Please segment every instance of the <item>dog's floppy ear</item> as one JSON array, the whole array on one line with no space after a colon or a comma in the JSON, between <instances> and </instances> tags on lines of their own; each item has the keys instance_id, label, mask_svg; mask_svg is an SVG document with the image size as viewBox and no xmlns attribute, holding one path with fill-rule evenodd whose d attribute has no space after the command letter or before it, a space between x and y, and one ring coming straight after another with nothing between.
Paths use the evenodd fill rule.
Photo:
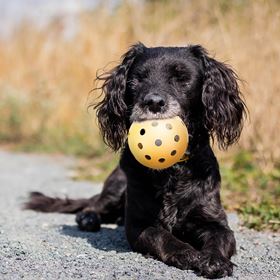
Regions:
<instances>
[{"instance_id":1,"label":"dog's floppy ear","mask_svg":"<svg viewBox=\"0 0 280 280\"><path fill-rule=\"evenodd\" d=\"M145 47L142 43L138 43L138 44L131 46L127 53L123 54L121 63L109 72L96 78L104 82L101 88L104 95L103 99L95 105L99 126L104 142L115 151L119 150L124 144L127 132L126 121L127 106L124 99L126 89L127 77L128 72L135 58L138 54L142 53Z\"/></svg>"},{"instance_id":2,"label":"dog's floppy ear","mask_svg":"<svg viewBox=\"0 0 280 280\"><path fill-rule=\"evenodd\" d=\"M238 77L234 71L227 65L214 59L209 57L206 50L200 46L191 46L192 53L201 60L204 76L202 92L202 102L204 106L204 118L205 126L208 130L211 136L216 136L220 148L225 149L239 139L243 124L243 120L246 114L246 107L242 99L238 84Z\"/></svg>"}]
</instances>

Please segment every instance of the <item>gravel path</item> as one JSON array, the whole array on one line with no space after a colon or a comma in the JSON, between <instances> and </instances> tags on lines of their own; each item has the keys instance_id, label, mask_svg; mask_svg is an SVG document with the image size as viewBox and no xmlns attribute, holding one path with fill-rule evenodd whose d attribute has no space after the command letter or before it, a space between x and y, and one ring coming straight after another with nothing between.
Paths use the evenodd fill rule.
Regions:
<instances>
[{"instance_id":1,"label":"gravel path","mask_svg":"<svg viewBox=\"0 0 280 280\"><path fill-rule=\"evenodd\" d=\"M75 182L70 179L69 167L73 166L75 159L60 157L51 157L34 155L16 154L0 151L0 279L119 279L160 279L164 280L175 279L202 279L189 272L166 266L162 263L131 252L125 239L123 227L105 226L99 233L90 233L80 232L76 227L73 215L51 214L42 214L29 211L23 211L19 208L30 190L39 190L51 195L78 197L88 197L99 191L101 186L86 182ZM229 218L232 226L235 230L238 244L238 255L232 260L239 266L235 269L233 279L270 279L280 279L280 235L264 233L259 233L240 228L236 215L231 214Z\"/></svg>"}]
</instances>

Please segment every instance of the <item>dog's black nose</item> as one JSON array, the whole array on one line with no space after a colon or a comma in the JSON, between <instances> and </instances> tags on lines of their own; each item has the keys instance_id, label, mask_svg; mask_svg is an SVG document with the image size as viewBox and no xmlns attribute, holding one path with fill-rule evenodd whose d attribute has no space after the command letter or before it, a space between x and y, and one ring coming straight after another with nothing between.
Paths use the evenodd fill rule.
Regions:
<instances>
[{"instance_id":1,"label":"dog's black nose","mask_svg":"<svg viewBox=\"0 0 280 280\"><path fill-rule=\"evenodd\" d=\"M149 110L155 113L160 111L163 106L165 105L165 101L163 97L157 94L151 93L149 94L147 94L144 98L144 105L147 106L148 106Z\"/></svg>"}]
</instances>

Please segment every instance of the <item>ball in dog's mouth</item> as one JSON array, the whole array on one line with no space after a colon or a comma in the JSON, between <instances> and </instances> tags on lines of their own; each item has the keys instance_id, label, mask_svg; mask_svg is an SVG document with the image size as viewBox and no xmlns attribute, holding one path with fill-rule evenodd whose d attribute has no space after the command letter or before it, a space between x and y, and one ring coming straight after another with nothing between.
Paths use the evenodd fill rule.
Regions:
<instances>
[{"instance_id":1,"label":"ball in dog's mouth","mask_svg":"<svg viewBox=\"0 0 280 280\"><path fill-rule=\"evenodd\" d=\"M149 120L138 122L133 122L129 130L128 137L128 144L130 149L136 160L145 166L154 169L164 169L169 167L180 161L183 158L188 146L188 129L180 117L177 116L169 119L161 119Z\"/></svg>"}]
</instances>

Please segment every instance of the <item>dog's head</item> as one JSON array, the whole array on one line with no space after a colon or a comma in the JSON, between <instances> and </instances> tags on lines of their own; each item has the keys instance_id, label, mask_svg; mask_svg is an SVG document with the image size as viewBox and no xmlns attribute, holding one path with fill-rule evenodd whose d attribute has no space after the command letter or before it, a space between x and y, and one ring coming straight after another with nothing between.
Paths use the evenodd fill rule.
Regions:
<instances>
[{"instance_id":1,"label":"dog's head","mask_svg":"<svg viewBox=\"0 0 280 280\"><path fill-rule=\"evenodd\" d=\"M103 81L102 89L104 94L103 100L96 105L98 119L102 135L106 144L116 151L120 149L125 142L128 129L132 122L150 119L168 118L176 116L180 116L186 123L188 127L199 127L207 132L209 136L216 136L220 147L224 149L239 139L246 107L242 101L235 72L227 65L209 57L205 49L198 45L191 45L187 47L166 47L148 48L139 43L130 48L128 52L123 55L121 63L114 69L98 78Z\"/></svg>"}]
</instances>

